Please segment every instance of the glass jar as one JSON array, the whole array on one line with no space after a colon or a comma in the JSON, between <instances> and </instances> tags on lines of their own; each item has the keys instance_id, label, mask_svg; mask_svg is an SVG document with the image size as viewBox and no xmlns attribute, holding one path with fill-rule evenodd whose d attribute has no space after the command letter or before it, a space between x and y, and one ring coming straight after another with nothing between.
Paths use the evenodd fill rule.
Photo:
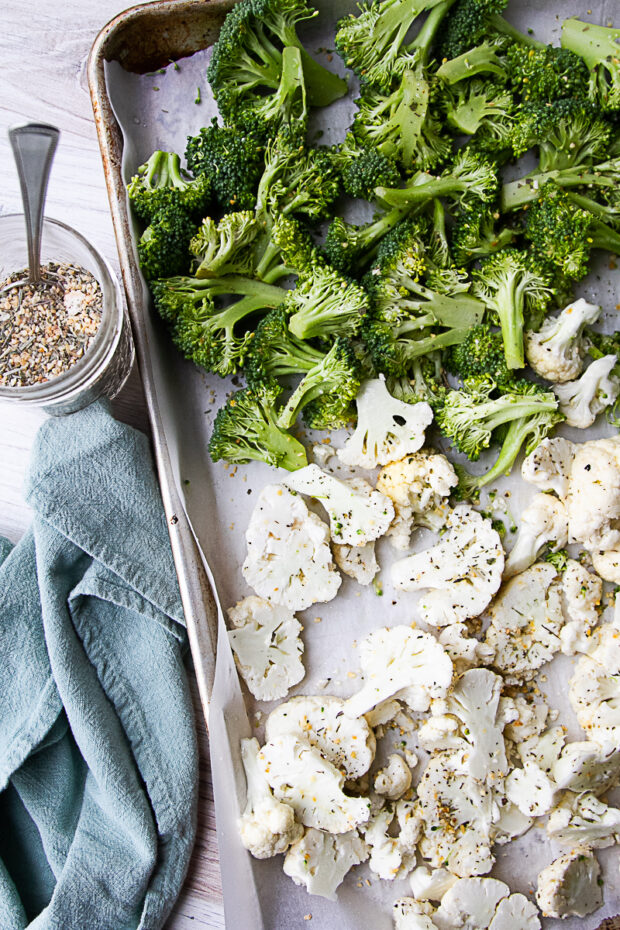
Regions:
<instances>
[{"instance_id":1,"label":"glass jar","mask_svg":"<svg viewBox=\"0 0 620 930\"><path fill-rule=\"evenodd\" d=\"M43 383L16 387L0 386L0 400L8 400L24 405L42 407L49 415L63 415L81 409L102 396L115 397L127 381L134 359L134 348L130 325L116 276L107 262L80 233L60 221L45 218L43 223L41 253L41 266L50 261L67 263L80 266L91 273L99 283L103 297L102 317L93 341L82 357L66 371ZM0 215L0 283L15 272L28 267L28 259L24 217L20 214Z\"/></svg>"}]
</instances>

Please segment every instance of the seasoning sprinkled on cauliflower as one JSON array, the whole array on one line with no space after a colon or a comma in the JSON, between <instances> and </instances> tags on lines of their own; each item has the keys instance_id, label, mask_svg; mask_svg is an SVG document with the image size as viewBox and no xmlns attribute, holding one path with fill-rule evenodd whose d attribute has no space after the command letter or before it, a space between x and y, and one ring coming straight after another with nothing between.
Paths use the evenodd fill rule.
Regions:
<instances>
[{"instance_id":1,"label":"seasoning sprinkled on cauliflower","mask_svg":"<svg viewBox=\"0 0 620 930\"><path fill-rule=\"evenodd\" d=\"M572 463L566 502L569 521L569 542L581 542L589 551L613 549L620 546L620 435L610 438L588 442L578 446Z\"/></svg>"},{"instance_id":2,"label":"seasoning sprinkled on cauliflower","mask_svg":"<svg viewBox=\"0 0 620 930\"><path fill-rule=\"evenodd\" d=\"M598 622L599 616L598 611L602 595L602 583L601 578L590 572L580 563L570 558L562 575L561 588L564 611L568 619L560 633L563 654L573 655L577 652L587 651L591 630Z\"/></svg>"},{"instance_id":3,"label":"seasoning sprinkled on cauliflower","mask_svg":"<svg viewBox=\"0 0 620 930\"><path fill-rule=\"evenodd\" d=\"M566 793L560 803L550 814L546 828L548 836L563 846L572 847L578 844L599 848L611 846L620 839L620 810L609 806L590 792L577 795Z\"/></svg>"},{"instance_id":4,"label":"seasoning sprinkled on cauliflower","mask_svg":"<svg viewBox=\"0 0 620 930\"><path fill-rule=\"evenodd\" d=\"M556 548L561 548L566 545L568 537L568 521L566 509L562 501L547 493L538 493L521 515L517 537L513 547L505 563L504 578L510 578L530 567L536 560L542 549L549 544Z\"/></svg>"},{"instance_id":5,"label":"seasoning sprinkled on cauliflower","mask_svg":"<svg viewBox=\"0 0 620 930\"><path fill-rule=\"evenodd\" d=\"M553 806L557 792L557 786L536 763L527 761L522 769L513 769L506 779L505 786L506 797L524 814L529 817L541 816L549 812Z\"/></svg>"},{"instance_id":6,"label":"seasoning sprinkled on cauliflower","mask_svg":"<svg viewBox=\"0 0 620 930\"><path fill-rule=\"evenodd\" d=\"M545 917L564 918L572 916L584 917L599 908L603 904L602 889L599 883L600 867L591 849L587 847L578 846L556 859L538 875L537 902Z\"/></svg>"},{"instance_id":7,"label":"seasoning sprinkled on cauliflower","mask_svg":"<svg viewBox=\"0 0 620 930\"><path fill-rule=\"evenodd\" d=\"M394 924L394 930L437 930L437 926L433 921L430 915L434 912L432 906L424 902L419 902L410 897L401 897L394 903L392 911Z\"/></svg>"},{"instance_id":8,"label":"seasoning sprinkled on cauliflower","mask_svg":"<svg viewBox=\"0 0 620 930\"><path fill-rule=\"evenodd\" d=\"M620 748L610 746L605 748L592 740L573 742L566 745L553 767L553 777L559 788L568 789L575 792L590 791L598 795L616 783L620 775Z\"/></svg>"},{"instance_id":9,"label":"seasoning sprinkled on cauliflower","mask_svg":"<svg viewBox=\"0 0 620 930\"><path fill-rule=\"evenodd\" d=\"M613 548L605 551L597 550L591 552L593 567L601 578L614 584L620 585L620 548Z\"/></svg>"},{"instance_id":10,"label":"seasoning sprinkled on cauliflower","mask_svg":"<svg viewBox=\"0 0 620 930\"><path fill-rule=\"evenodd\" d=\"M579 659L569 683L569 699L579 722L590 738L605 746L617 747L620 743L620 631L615 623L605 623L592 634L592 645L587 654Z\"/></svg>"},{"instance_id":11,"label":"seasoning sprinkled on cauliflower","mask_svg":"<svg viewBox=\"0 0 620 930\"><path fill-rule=\"evenodd\" d=\"M584 327L597 321L602 307L590 304L582 298L568 305L557 317L547 317L538 332L526 332L525 341L527 360L536 373L547 380L562 383L576 379L582 370L586 347L581 336Z\"/></svg>"},{"instance_id":12,"label":"seasoning sprinkled on cauliflower","mask_svg":"<svg viewBox=\"0 0 620 930\"><path fill-rule=\"evenodd\" d=\"M504 554L499 535L490 522L466 504L459 504L448 516L446 522L448 530L433 547L398 561L392 566L392 579L395 587L405 591L425 590L417 605L423 619L432 626L444 626L478 616L486 607L499 587L504 566Z\"/></svg>"},{"instance_id":13,"label":"seasoning sprinkled on cauliflower","mask_svg":"<svg viewBox=\"0 0 620 930\"><path fill-rule=\"evenodd\" d=\"M299 839L303 832L303 827L296 823L292 807L274 798L269 785L257 761L259 746L257 739L241 739L241 752L247 787L247 803L239 823L241 839L244 847L250 851L254 857L262 859L271 857L286 851L290 844Z\"/></svg>"},{"instance_id":14,"label":"seasoning sprinkled on cauliflower","mask_svg":"<svg viewBox=\"0 0 620 930\"><path fill-rule=\"evenodd\" d=\"M379 704L391 698L399 699L415 711L426 711L432 698L445 696L452 680L452 663L442 647L431 634L404 626L397 626L390 629L373 630L358 646L360 663L364 679L363 688L346 701L345 710L350 717L357 717L367 713Z\"/></svg>"},{"instance_id":15,"label":"seasoning sprinkled on cauliflower","mask_svg":"<svg viewBox=\"0 0 620 930\"><path fill-rule=\"evenodd\" d=\"M332 548L336 563L342 572L355 580L362 585L370 584L379 570L379 566L375 554L375 542L371 541L362 546L355 546L333 543Z\"/></svg>"},{"instance_id":16,"label":"seasoning sprinkled on cauliflower","mask_svg":"<svg viewBox=\"0 0 620 930\"><path fill-rule=\"evenodd\" d=\"M559 409L566 418L567 425L583 429L590 427L598 416L605 408L614 404L620 391L620 379L611 373L617 362L617 355L607 355L593 361L579 379L565 384L553 384L553 390L559 401Z\"/></svg>"},{"instance_id":17,"label":"seasoning sprinkled on cauliflower","mask_svg":"<svg viewBox=\"0 0 620 930\"><path fill-rule=\"evenodd\" d=\"M357 411L357 427L337 455L344 464L369 469L395 461L419 450L424 443L425 429L432 422L433 414L430 405L424 402L411 404L398 400L391 395L387 389L384 377L364 382L356 399Z\"/></svg>"},{"instance_id":18,"label":"seasoning sprinkled on cauliflower","mask_svg":"<svg viewBox=\"0 0 620 930\"><path fill-rule=\"evenodd\" d=\"M292 610L301 610L317 602L328 601L335 597L342 580L333 561L329 543L329 529L319 517L309 511L302 498L279 485L267 485L261 492L246 532L247 555L242 568L244 579L258 594L276 604L285 606Z\"/></svg>"},{"instance_id":19,"label":"seasoning sprinkled on cauliflower","mask_svg":"<svg viewBox=\"0 0 620 930\"><path fill-rule=\"evenodd\" d=\"M469 631L465 623L455 623L441 629L438 639L452 660L455 672L461 674L469 668L487 665L491 663L494 657L494 651L488 644L468 635Z\"/></svg>"},{"instance_id":20,"label":"seasoning sprinkled on cauliflower","mask_svg":"<svg viewBox=\"0 0 620 930\"><path fill-rule=\"evenodd\" d=\"M564 500L568 492L568 485L572 462L576 448L575 444L562 437L546 438L523 460L522 471L522 476L525 481L534 485L542 492L549 491L555 492L560 499Z\"/></svg>"},{"instance_id":21,"label":"seasoning sprinkled on cauliflower","mask_svg":"<svg viewBox=\"0 0 620 930\"><path fill-rule=\"evenodd\" d=\"M238 668L252 694L259 700L271 701L285 696L289 688L301 681L305 673L301 657L304 647L299 635L303 627L287 608L274 605L262 598L250 595L228 610L229 619L234 628L228 634Z\"/></svg>"},{"instance_id":22,"label":"seasoning sprinkled on cauliflower","mask_svg":"<svg viewBox=\"0 0 620 930\"><path fill-rule=\"evenodd\" d=\"M412 530L419 525L438 532L444 525L448 511L445 501L458 481L455 470L445 456L429 450L422 450L382 467L377 480L377 489L389 497L394 504L395 516L387 535L396 549L408 549Z\"/></svg>"},{"instance_id":23,"label":"seasoning sprinkled on cauliflower","mask_svg":"<svg viewBox=\"0 0 620 930\"><path fill-rule=\"evenodd\" d=\"M305 885L308 893L332 900L336 900L336 891L350 869L369 858L366 844L356 831L335 835L308 827L301 837L290 848L284 860L283 871L298 885Z\"/></svg>"},{"instance_id":24,"label":"seasoning sprinkled on cauliflower","mask_svg":"<svg viewBox=\"0 0 620 930\"><path fill-rule=\"evenodd\" d=\"M362 479L341 480L324 472L316 465L312 464L293 472L284 479L284 483L296 492L309 495L318 500L329 515L331 537L334 542L356 546L362 546L382 536L387 530L394 516L394 507L389 498L374 489Z\"/></svg>"}]
</instances>

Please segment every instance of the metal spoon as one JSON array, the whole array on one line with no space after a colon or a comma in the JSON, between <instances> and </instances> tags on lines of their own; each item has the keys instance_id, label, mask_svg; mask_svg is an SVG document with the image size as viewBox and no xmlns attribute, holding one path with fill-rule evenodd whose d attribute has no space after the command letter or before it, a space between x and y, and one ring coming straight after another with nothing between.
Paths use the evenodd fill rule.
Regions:
<instances>
[{"instance_id":1,"label":"metal spoon","mask_svg":"<svg viewBox=\"0 0 620 930\"><path fill-rule=\"evenodd\" d=\"M13 152L20 183L26 228L29 271L28 279L12 283L8 287L15 287L29 283L33 284L46 283L42 278L40 265L41 243L44 209L49 176L60 133L56 127L40 123L29 123L9 129L9 139Z\"/></svg>"}]
</instances>

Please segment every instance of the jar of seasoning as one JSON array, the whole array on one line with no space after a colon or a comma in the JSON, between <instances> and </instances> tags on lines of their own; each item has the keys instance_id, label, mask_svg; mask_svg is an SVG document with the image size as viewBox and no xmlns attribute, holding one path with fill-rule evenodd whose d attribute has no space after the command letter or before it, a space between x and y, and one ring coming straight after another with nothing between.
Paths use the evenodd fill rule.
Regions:
<instances>
[{"instance_id":1,"label":"jar of seasoning","mask_svg":"<svg viewBox=\"0 0 620 930\"><path fill-rule=\"evenodd\" d=\"M2 293L0 329L0 362L5 361L7 352L19 377L10 377L11 370L1 366L0 398L26 405L42 407L51 415L62 415L83 408L101 396L115 397L128 378L134 359L134 349L130 326L117 279L107 262L81 234L62 222L45 218L42 231L41 264L44 274L46 266L58 275L58 287L32 295L23 284ZM80 329L81 352L69 339L64 346L61 339L48 337L49 327L56 323L37 318L37 299L50 304L62 291L66 282L73 289L65 294L65 303L69 313L76 313L96 295L96 311L85 317ZM0 285L28 266L28 254L23 215L0 215ZM19 325L11 329L9 315L20 308ZM76 289L84 281L84 296Z\"/></svg>"}]
</instances>

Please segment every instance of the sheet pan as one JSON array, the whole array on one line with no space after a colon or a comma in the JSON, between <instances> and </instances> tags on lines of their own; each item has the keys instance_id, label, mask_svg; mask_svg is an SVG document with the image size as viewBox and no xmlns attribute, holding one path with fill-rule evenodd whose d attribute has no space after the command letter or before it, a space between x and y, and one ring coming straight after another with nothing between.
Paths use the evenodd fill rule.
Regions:
<instances>
[{"instance_id":1,"label":"sheet pan","mask_svg":"<svg viewBox=\"0 0 620 930\"><path fill-rule=\"evenodd\" d=\"M238 748L239 737L253 732L260 736L263 708L241 691L228 645L220 604L226 608L250 592L239 571L245 554L244 531L257 494L265 484L278 480L278 474L260 463L234 469L211 463L205 447L216 409L238 382L202 373L178 356L151 307L147 290L137 267L133 238L135 230L126 202L124 183L156 147L183 151L186 134L195 132L217 113L204 76L210 47L231 3L220 0L167 0L128 10L110 23L95 41L89 62L89 80L123 275L151 421L158 470L187 620L193 657L210 738L226 920L228 928L281 930L309 925L303 919L312 914L312 927L385 930L391 927L390 905L399 895L408 893L408 882L386 883L371 879L364 867L352 871L339 892L337 904L310 897L281 873L281 859L256 862L240 846L235 823L244 792ZM374 627L412 621L415 614L415 595L399 595L389 587L387 569L394 555L388 544L378 544L384 591L381 597L346 578L335 601L303 611L306 678L292 693L330 692L346 696L360 686L354 644ZM532 892L532 877L555 856L542 831L533 830L520 840L500 849L494 875L510 878L511 889ZM530 1L510 6L508 17L522 28L532 27L538 37L557 40L560 20L569 15L588 15L579 0L542 4ZM620 912L617 848L599 853L607 886L605 910L583 920L545 921L545 929L595 930L603 917ZM342 71L338 58L330 53L334 21L354 6L325 0L319 25L312 25L305 34L307 47ZM353 112L354 86L350 97L336 103L310 131L327 144L341 138ZM615 315L618 279L603 261L582 289L583 296L603 303ZM559 660L545 687L551 706L563 708L568 661ZM502 488L511 494L507 509L516 517L533 492L510 481ZM613 14L614 2L595 5L592 20L604 22ZM430 544L423 532L416 540L417 549ZM620 921L606 922L606 930L618 930ZM333 445L341 445L345 435L334 436ZM577 738L577 726L568 737Z\"/></svg>"}]
</instances>

